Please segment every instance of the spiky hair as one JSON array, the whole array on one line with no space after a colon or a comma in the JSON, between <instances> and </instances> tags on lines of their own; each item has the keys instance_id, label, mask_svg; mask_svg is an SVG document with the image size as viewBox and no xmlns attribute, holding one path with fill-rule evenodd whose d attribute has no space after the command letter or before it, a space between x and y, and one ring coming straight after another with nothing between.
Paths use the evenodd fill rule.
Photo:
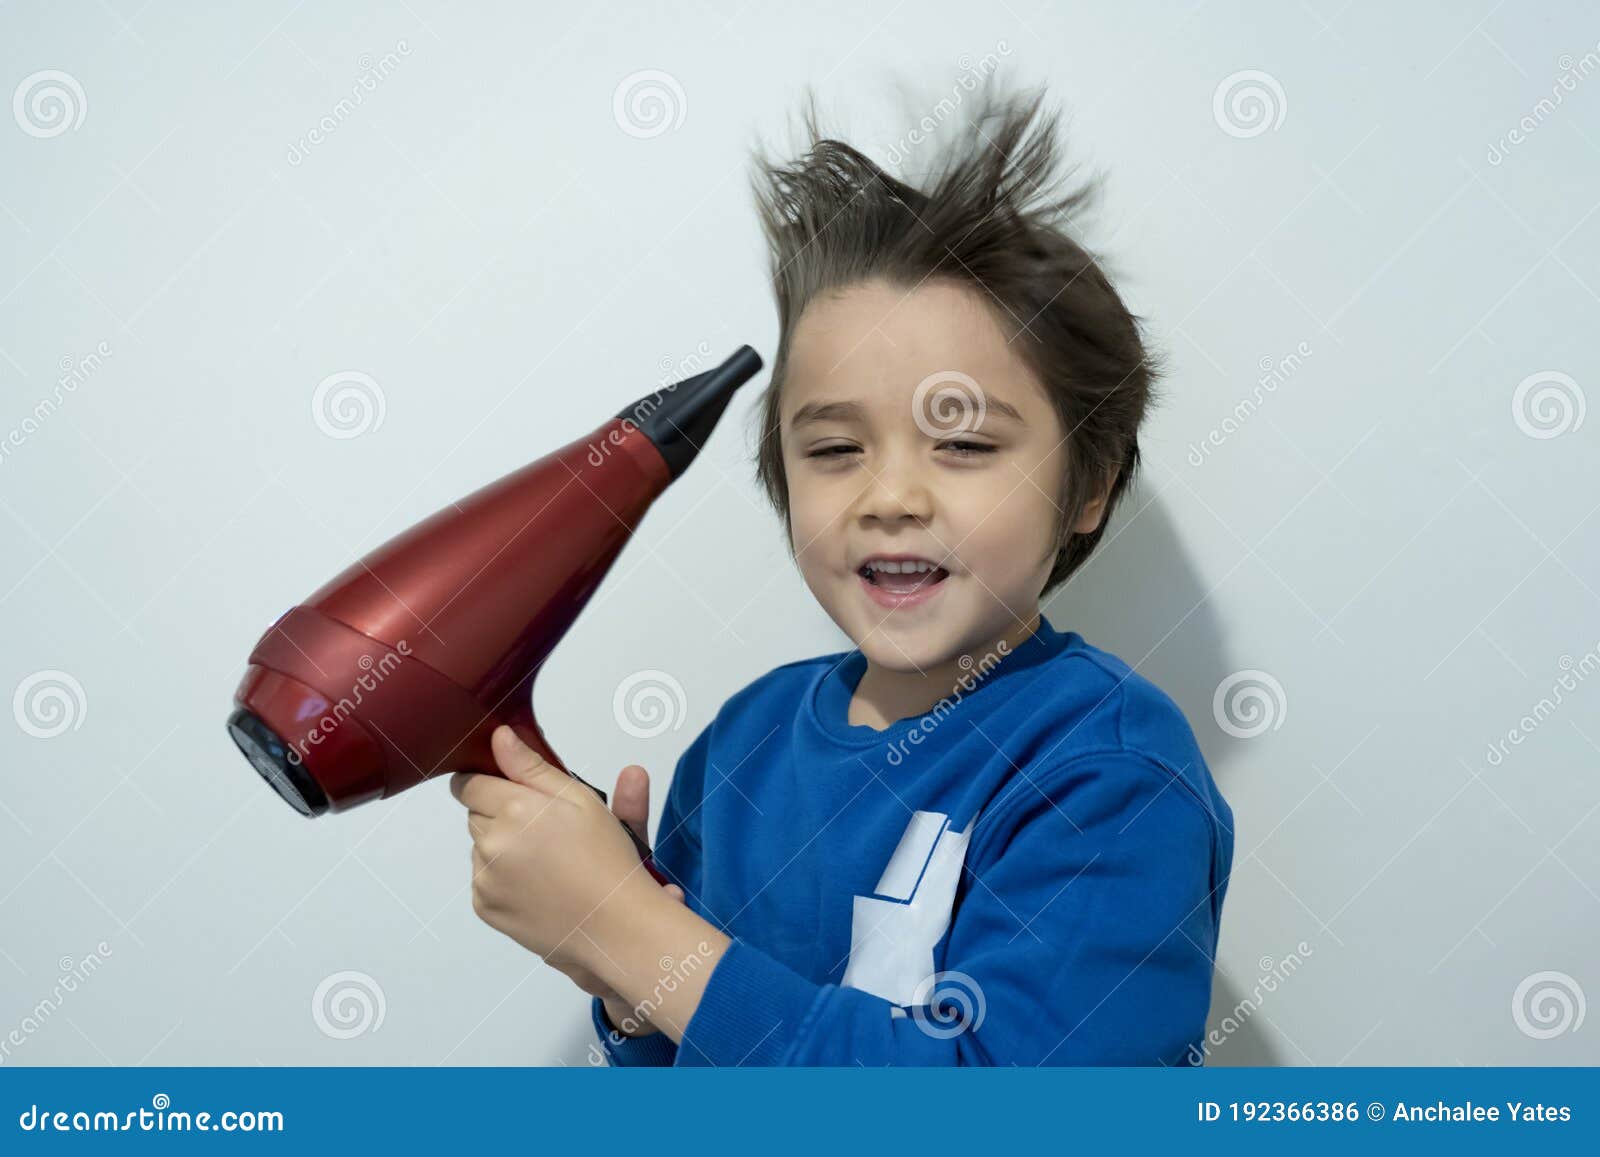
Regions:
<instances>
[{"instance_id":1,"label":"spiky hair","mask_svg":"<svg viewBox=\"0 0 1600 1157\"><path fill-rule=\"evenodd\" d=\"M1065 433L1066 466L1057 503L1056 556L1043 591L1058 587L1087 560L1139 465L1138 433L1162 371L1133 316L1096 259L1071 233L1102 191L1099 179L1071 183L1059 171L1059 114L1045 109L1043 89L1013 96L988 85L946 146L936 149L921 188L891 176L855 147L822 134L812 93L801 110L808 149L793 163L776 162L756 147L751 183L769 256L781 332L772 375L758 412L757 479L789 529L790 512L780 436L781 399L795 327L807 306L820 295L874 278L910 291L935 278L973 288L1050 397ZM1104 515L1091 534L1068 532L1107 478L1112 478Z\"/></svg>"}]
</instances>

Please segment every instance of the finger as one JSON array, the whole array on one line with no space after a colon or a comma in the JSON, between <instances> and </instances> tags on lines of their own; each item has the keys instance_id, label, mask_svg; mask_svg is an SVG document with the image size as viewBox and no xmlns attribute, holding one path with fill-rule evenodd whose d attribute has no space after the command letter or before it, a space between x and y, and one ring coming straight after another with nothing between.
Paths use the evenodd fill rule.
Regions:
<instances>
[{"instance_id":1,"label":"finger","mask_svg":"<svg viewBox=\"0 0 1600 1157\"><path fill-rule=\"evenodd\" d=\"M630 765L620 771L612 796L612 810L617 819L637 835L641 842L648 846L649 784L648 772L636 765Z\"/></svg>"},{"instance_id":2,"label":"finger","mask_svg":"<svg viewBox=\"0 0 1600 1157\"><path fill-rule=\"evenodd\" d=\"M519 738L509 725L501 725L491 735L491 748L498 767L508 780L551 795L562 795L573 781L568 774L552 765Z\"/></svg>"},{"instance_id":3,"label":"finger","mask_svg":"<svg viewBox=\"0 0 1600 1157\"><path fill-rule=\"evenodd\" d=\"M509 801L520 793L517 786L495 776L468 772L455 772L451 778L451 794L470 810L492 818L498 815Z\"/></svg>"}]
</instances>

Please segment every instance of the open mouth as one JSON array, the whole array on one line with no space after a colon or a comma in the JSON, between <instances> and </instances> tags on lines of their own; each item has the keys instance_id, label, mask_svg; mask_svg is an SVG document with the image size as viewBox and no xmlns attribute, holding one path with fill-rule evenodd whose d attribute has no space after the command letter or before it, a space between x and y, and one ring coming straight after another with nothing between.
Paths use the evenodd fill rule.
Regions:
<instances>
[{"instance_id":1,"label":"open mouth","mask_svg":"<svg viewBox=\"0 0 1600 1157\"><path fill-rule=\"evenodd\" d=\"M948 570L929 559L910 557L895 558L875 556L866 560L858 569L857 573L870 597L884 606L897 607L923 601L935 593L950 575Z\"/></svg>"}]
</instances>

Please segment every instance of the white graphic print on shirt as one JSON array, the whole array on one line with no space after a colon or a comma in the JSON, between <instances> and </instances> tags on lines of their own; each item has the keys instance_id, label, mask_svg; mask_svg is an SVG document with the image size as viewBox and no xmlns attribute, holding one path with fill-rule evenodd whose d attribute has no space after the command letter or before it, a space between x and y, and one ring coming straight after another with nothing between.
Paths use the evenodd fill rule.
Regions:
<instances>
[{"instance_id":1,"label":"white graphic print on shirt","mask_svg":"<svg viewBox=\"0 0 1600 1157\"><path fill-rule=\"evenodd\" d=\"M952 907L973 825L959 833L950 830L948 815L916 810L890 859L872 896L854 896L851 953L841 984L866 991L904 1007L915 1003L917 990L934 972L933 950L950 924Z\"/></svg>"}]
</instances>

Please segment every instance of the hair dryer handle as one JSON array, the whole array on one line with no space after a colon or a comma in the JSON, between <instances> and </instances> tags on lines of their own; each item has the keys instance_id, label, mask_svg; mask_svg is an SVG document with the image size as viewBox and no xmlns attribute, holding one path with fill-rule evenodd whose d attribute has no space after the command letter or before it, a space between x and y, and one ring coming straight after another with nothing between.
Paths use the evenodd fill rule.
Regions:
<instances>
[{"instance_id":1,"label":"hair dryer handle","mask_svg":"<svg viewBox=\"0 0 1600 1157\"><path fill-rule=\"evenodd\" d=\"M533 713L530 694L526 699L526 705L513 711L506 721L520 739L553 766L564 772L596 794L604 804L609 801L606 793L570 771L555 754L545 739ZM669 882L661 871L655 867L650 847L630 826L623 824L624 829L634 843L644 867L657 882L664 886Z\"/></svg>"}]
</instances>

